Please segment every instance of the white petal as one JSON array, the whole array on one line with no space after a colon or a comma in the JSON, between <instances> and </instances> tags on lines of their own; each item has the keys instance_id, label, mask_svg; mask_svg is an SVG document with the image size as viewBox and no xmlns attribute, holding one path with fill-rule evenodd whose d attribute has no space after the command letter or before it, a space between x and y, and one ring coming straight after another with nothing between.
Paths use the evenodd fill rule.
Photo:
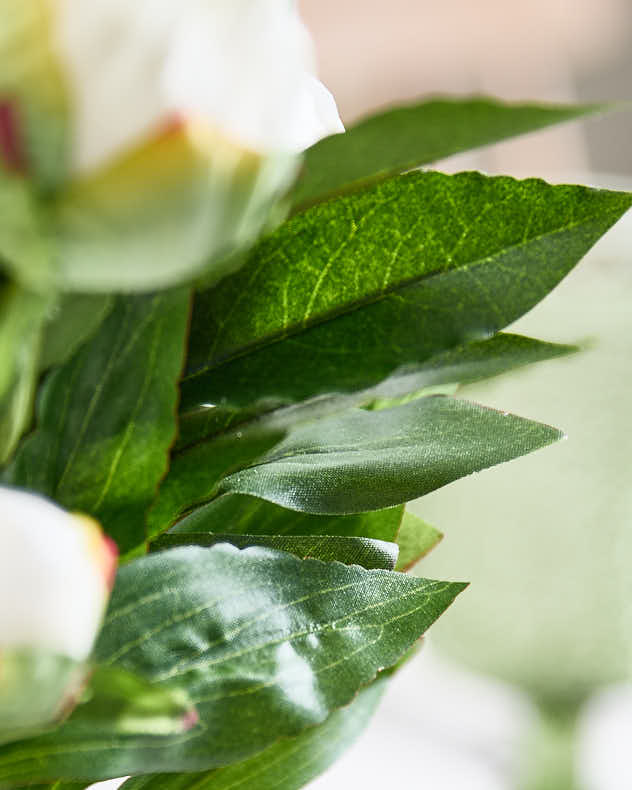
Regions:
<instances>
[{"instance_id":1,"label":"white petal","mask_svg":"<svg viewBox=\"0 0 632 790\"><path fill-rule=\"evenodd\" d=\"M292 141L296 150L304 150L325 137L344 132L345 129L339 116L334 97L331 93L315 76L306 74L301 99L294 117L286 132L288 139Z\"/></svg>"},{"instance_id":2,"label":"white petal","mask_svg":"<svg viewBox=\"0 0 632 790\"><path fill-rule=\"evenodd\" d=\"M80 170L93 168L143 140L174 114L201 118L241 145L261 153L301 150L322 137L343 130L333 98L314 77L315 69L311 38L301 21L294 0L134 0L56 0L59 53L68 73L75 119L75 167Z\"/></svg>"},{"instance_id":3,"label":"white petal","mask_svg":"<svg viewBox=\"0 0 632 790\"><path fill-rule=\"evenodd\" d=\"M80 661L88 657L100 623L108 590L95 540L80 517L73 516L42 497L0 486L0 648L32 647L68 656Z\"/></svg>"},{"instance_id":4,"label":"white petal","mask_svg":"<svg viewBox=\"0 0 632 790\"><path fill-rule=\"evenodd\" d=\"M72 151L73 166L77 170L88 170L98 166L142 140L165 120L166 110L161 85L161 75L168 47L171 16L178 7L177 3L140 0L88 0L58 0L55 31L60 55L69 83L74 132ZM155 7L155 16L149 13L151 7Z\"/></svg>"},{"instance_id":5,"label":"white petal","mask_svg":"<svg viewBox=\"0 0 632 790\"><path fill-rule=\"evenodd\" d=\"M311 39L300 19L294 3L287 0L231 0L231 2L204 2L196 13L182 19L173 42L165 74L165 85L171 108L187 114L199 114L247 147L259 151L300 151L325 135L343 130L333 99L314 76L315 66Z\"/></svg>"}]
</instances>

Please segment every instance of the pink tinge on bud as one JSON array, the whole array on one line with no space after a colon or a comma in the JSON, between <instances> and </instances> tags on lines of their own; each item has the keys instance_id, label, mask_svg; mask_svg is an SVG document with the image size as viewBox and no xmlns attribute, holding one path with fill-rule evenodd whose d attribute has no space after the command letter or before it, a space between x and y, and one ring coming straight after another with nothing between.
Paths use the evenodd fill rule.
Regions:
<instances>
[{"instance_id":1,"label":"pink tinge on bud","mask_svg":"<svg viewBox=\"0 0 632 790\"><path fill-rule=\"evenodd\" d=\"M158 134L159 137L165 137L174 134L180 133L186 125L186 118L182 113L172 112L166 120L161 125Z\"/></svg>"},{"instance_id":2,"label":"pink tinge on bud","mask_svg":"<svg viewBox=\"0 0 632 790\"><path fill-rule=\"evenodd\" d=\"M9 170L15 172L24 172L26 166L24 154L21 146L21 142L19 132L19 124L15 105L10 102L0 100L0 158Z\"/></svg>"},{"instance_id":3,"label":"pink tinge on bud","mask_svg":"<svg viewBox=\"0 0 632 790\"><path fill-rule=\"evenodd\" d=\"M103 535L104 553L103 568L107 586L110 592L113 588L117 569L119 552L118 547L114 540L108 536Z\"/></svg>"},{"instance_id":4,"label":"pink tinge on bud","mask_svg":"<svg viewBox=\"0 0 632 790\"><path fill-rule=\"evenodd\" d=\"M196 709L192 708L181 720L183 732L189 731L199 723L199 715Z\"/></svg>"}]
</instances>

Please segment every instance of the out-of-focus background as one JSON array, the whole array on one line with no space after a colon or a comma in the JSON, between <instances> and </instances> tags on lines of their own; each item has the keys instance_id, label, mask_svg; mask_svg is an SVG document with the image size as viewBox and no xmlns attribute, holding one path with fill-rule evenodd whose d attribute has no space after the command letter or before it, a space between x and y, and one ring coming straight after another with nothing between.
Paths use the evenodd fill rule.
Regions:
<instances>
[{"instance_id":1,"label":"out-of-focus background","mask_svg":"<svg viewBox=\"0 0 632 790\"><path fill-rule=\"evenodd\" d=\"M447 533L443 543L416 571L422 575L472 580L472 585L435 628L421 654L396 678L368 732L336 766L310 786L314 790L375 789L390 785L438 790L516 790L525 769L525 746L537 719L534 697L581 700L575 759L580 786L586 790L629 790L632 786L632 765L628 755L632 726L632 532L632 415L632 220L628 217L597 246L576 272L516 327L517 331L556 341L590 341L585 353L464 391L463 396L560 426L569 434L566 442L522 460L454 484L413 504L412 510ZM434 93L491 94L510 100L591 101L632 99L632 2L620 0L301 0L303 15L316 40L322 78L335 95L346 124L377 108ZM438 163L446 171L468 169L632 189L632 112L622 112L528 136Z\"/></svg>"},{"instance_id":2,"label":"out-of-focus background","mask_svg":"<svg viewBox=\"0 0 632 790\"><path fill-rule=\"evenodd\" d=\"M632 2L623 0L440 0L300 0L303 16L316 39L321 75L336 97L344 119L347 123L375 108L432 93L484 93L515 100L538 98L546 101L632 99ZM629 115L574 127L568 127L490 149L477 160L489 171L502 170L533 175L582 169L610 172L632 172Z\"/></svg>"}]
</instances>

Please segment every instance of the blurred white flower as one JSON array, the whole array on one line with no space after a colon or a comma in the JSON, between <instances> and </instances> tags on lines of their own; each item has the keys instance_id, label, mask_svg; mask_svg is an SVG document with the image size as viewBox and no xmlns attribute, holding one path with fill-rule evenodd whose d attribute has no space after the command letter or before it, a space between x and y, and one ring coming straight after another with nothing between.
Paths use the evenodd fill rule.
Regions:
<instances>
[{"instance_id":1,"label":"blurred white flower","mask_svg":"<svg viewBox=\"0 0 632 790\"><path fill-rule=\"evenodd\" d=\"M79 661L85 660L91 651L110 592L116 565L116 552L114 547L101 533L96 523L87 517L70 514L43 497L10 488L0 487L0 659L4 651L29 649L58 654Z\"/></svg>"},{"instance_id":2,"label":"blurred white flower","mask_svg":"<svg viewBox=\"0 0 632 790\"><path fill-rule=\"evenodd\" d=\"M75 139L73 165L83 170L98 166L117 153L138 143L175 117L205 123L241 147L260 153L301 151L327 135L344 131L332 96L316 78L311 38L300 20L294 0L138 0L132 3L126 0L57 0L54 24L59 55L69 77Z\"/></svg>"},{"instance_id":3,"label":"blurred white flower","mask_svg":"<svg viewBox=\"0 0 632 790\"><path fill-rule=\"evenodd\" d=\"M276 215L275 209L296 176L302 151L323 137L343 130L333 97L316 78L312 41L300 19L294 0L0 0L0 171L25 176L46 195L43 222L35 222L34 236L47 232L38 253L47 258L39 267L60 290L103 291L149 290L186 281L202 270L214 281L235 265L224 262L252 243ZM32 272L33 241L25 245L24 217L0 215L0 253L14 271ZM3 235L12 245L3 249Z\"/></svg>"}]
</instances>

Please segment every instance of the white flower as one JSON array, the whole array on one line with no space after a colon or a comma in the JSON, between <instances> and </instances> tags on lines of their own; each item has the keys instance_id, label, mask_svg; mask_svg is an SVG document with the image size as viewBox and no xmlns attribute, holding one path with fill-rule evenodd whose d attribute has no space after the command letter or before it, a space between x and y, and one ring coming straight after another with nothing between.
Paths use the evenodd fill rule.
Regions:
<instances>
[{"instance_id":1,"label":"white flower","mask_svg":"<svg viewBox=\"0 0 632 790\"><path fill-rule=\"evenodd\" d=\"M333 98L316 77L311 40L298 15L294 0L92 0L56 0L55 30L59 56L69 75L75 139L73 158L75 166L83 170L98 166L115 154L144 140L173 117L202 121L242 147L258 153L302 151L321 138L343 130Z\"/></svg>"},{"instance_id":2,"label":"white flower","mask_svg":"<svg viewBox=\"0 0 632 790\"><path fill-rule=\"evenodd\" d=\"M0 659L4 651L28 649L61 655L81 662L89 656L101 621L110 590L116 565L116 555L112 546L102 535L96 523L87 517L70 514L44 498L11 488L0 487Z\"/></svg>"},{"instance_id":3,"label":"white flower","mask_svg":"<svg viewBox=\"0 0 632 790\"><path fill-rule=\"evenodd\" d=\"M321 138L343 130L333 98L316 77L311 40L300 19L295 0L0 0L0 169L28 176L45 196L40 227L44 244L25 243L24 218L0 215L0 253L16 271L32 272L33 247L47 259L37 265L60 290L101 291L149 290L186 281L203 269L208 283L226 273L226 259L253 242L274 216L275 207L287 192L298 171L301 152ZM11 248L2 249L3 237L12 240Z\"/></svg>"}]
</instances>

